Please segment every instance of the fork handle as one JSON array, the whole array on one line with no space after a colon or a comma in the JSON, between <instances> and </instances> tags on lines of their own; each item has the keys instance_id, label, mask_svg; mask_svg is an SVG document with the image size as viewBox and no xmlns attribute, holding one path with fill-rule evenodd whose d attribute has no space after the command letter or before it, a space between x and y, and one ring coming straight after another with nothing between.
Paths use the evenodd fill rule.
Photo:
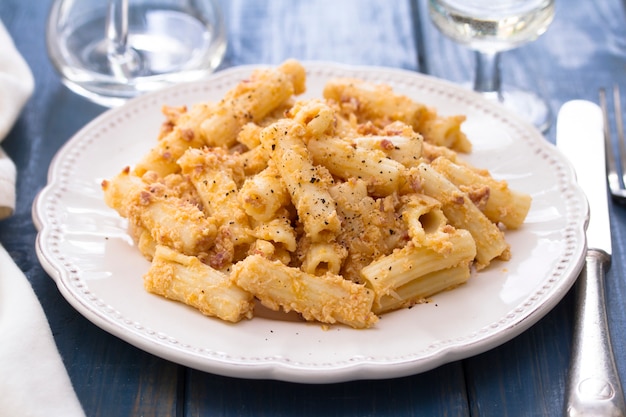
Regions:
<instances>
[{"instance_id":1,"label":"fork handle","mask_svg":"<svg viewBox=\"0 0 626 417\"><path fill-rule=\"evenodd\" d=\"M576 285L576 308L572 349L565 402L564 415L569 417L580 416L626 416L626 408L624 396L611 345L605 303L605 291L604 286L605 272L609 269L611 258L607 253L601 250L589 249L586 258L586 263Z\"/></svg>"}]
</instances>

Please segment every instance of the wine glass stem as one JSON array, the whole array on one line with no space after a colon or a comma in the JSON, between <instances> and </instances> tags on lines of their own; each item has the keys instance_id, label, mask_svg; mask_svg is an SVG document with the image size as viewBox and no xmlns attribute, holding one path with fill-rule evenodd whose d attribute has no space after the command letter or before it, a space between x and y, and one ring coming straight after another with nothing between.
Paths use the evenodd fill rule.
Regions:
<instances>
[{"instance_id":1,"label":"wine glass stem","mask_svg":"<svg viewBox=\"0 0 626 417\"><path fill-rule=\"evenodd\" d=\"M476 72L474 84L474 90L484 95L501 100L501 84L500 61L500 53L496 52L475 51L476 63Z\"/></svg>"},{"instance_id":2,"label":"wine glass stem","mask_svg":"<svg viewBox=\"0 0 626 417\"><path fill-rule=\"evenodd\" d=\"M142 65L140 55L129 44L129 25L128 21L129 13L129 0L108 0L106 21L105 25L107 48L107 57L112 74L119 79L124 80L129 80L139 75L141 72Z\"/></svg>"},{"instance_id":3,"label":"wine glass stem","mask_svg":"<svg viewBox=\"0 0 626 417\"><path fill-rule=\"evenodd\" d=\"M123 55L126 50L128 42L128 0L108 0L108 4L106 24L106 35L108 43L108 51L109 55Z\"/></svg>"}]
</instances>

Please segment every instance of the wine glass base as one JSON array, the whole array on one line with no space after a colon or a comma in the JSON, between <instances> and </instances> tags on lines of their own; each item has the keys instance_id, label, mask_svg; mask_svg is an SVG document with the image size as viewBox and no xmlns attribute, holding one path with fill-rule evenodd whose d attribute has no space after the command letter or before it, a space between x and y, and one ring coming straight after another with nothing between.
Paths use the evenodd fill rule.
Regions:
<instances>
[{"instance_id":1,"label":"wine glass base","mask_svg":"<svg viewBox=\"0 0 626 417\"><path fill-rule=\"evenodd\" d=\"M537 95L531 92L519 90L504 90L501 94L500 102L508 109L520 117L533 125L542 132L548 131L552 121L552 115L549 107L545 101Z\"/></svg>"},{"instance_id":2,"label":"wine glass base","mask_svg":"<svg viewBox=\"0 0 626 417\"><path fill-rule=\"evenodd\" d=\"M545 132L550 128L552 121L552 113L546 101L533 92L510 88L503 88L500 93L492 92L478 92L484 97L492 101L498 102L504 106L507 110L536 127L541 133Z\"/></svg>"}]
</instances>

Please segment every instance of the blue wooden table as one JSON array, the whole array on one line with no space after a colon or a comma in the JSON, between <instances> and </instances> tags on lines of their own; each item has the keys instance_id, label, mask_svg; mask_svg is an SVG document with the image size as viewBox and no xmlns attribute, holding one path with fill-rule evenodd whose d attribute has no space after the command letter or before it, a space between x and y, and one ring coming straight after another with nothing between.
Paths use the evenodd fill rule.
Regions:
<instances>
[{"instance_id":1,"label":"blue wooden table","mask_svg":"<svg viewBox=\"0 0 626 417\"><path fill-rule=\"evenodd\" d=\"M32 283L48 317L57 344L79 398L88 416L547 416L561 415L572 328L573 300L571 291L554 309L530 329L504 345L477 356L442 366L423 374L391 380L363 381L324 385L304 385L273 381L245 380L207 374L175 364L142 351L105 332L81 316L65 301L38 261L34 248L36 232L29 213L34 196L46 183L47 168L54 154L78 129L106 110L64 89L47 58L45 46L45 22L50 0L1 0L0 17L35 74L36 92L3 146L18 166L18 205L16 215L0 223L0 240ZM222 0L228 30L229 48L222 68L244 64L276 64L291 56L303 60L326 60L349 64L380 65L419 71L457 82L468 82L473 76L473 54L442 37L429 23L424 0L230 0ZM548 32L537 41L503 55L503 81L541 92L555 113L564 101L579 98L597 101L598 88L618 83L626 86L626 8L621 0L557 0L557 15ZM607 284L610 324L621 378L626 382L626 309L623 301L626 294L626 207L611 205L615 257ZM554 142L554 127L546 133L546 140Z\"/></svg>"}]
</instances>

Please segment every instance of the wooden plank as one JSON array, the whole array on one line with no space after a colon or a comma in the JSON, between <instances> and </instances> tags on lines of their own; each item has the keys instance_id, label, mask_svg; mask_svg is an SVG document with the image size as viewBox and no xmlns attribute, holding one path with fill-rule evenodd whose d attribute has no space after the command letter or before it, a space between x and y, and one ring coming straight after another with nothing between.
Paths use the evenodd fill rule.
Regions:
<instances>
[{"instance_id":1,"label":"wooden plank","mask_svg":"<svg viewBox=\"0 0 626 417\"><path fill-rule=\"evenodd\" d=\"M310 385L260 380L242 380L222 377L194 371L190 371L190 381L188 387L187 415L198 415L252 417L322 416L326 417L341 416L392 416L396 417L413 416L469 416L463 380L463 371L457 362L417 376L377 381L359 381L334 384Z\"/></svg>"},{"instance_id":2,"label":"wooden plank","mask_svg":"<svg viewBox=\"0 0 626 417\"><path fill-rule=\"evenodd\" d=\"M560 415L562 411L564 384L564 371L567 367L569 358L569 342L571 335L572 294L569 294L558 306L538 323L521 335L498 348L464 361L468 385L468 394L472 415L525 416L553 416Z\"/></svg>"},{"instance_id":3,"label":"wooden plank","mask_svg":"<svg viewBox=\"0 0 626 417\"><path fill-rule=\"evenodd\" d=\"M234 0L221 2L226 19L229 43L225 66L248 64L276 64L288 58L303 60L318 60L357 65L379 65L413 69L417 69L417 56L414 46L414 35L410 17L410 2L403 0L391 0L383 2L355 0L320 0L316 1L268 0Z\"/></svg>"}]
</instances>

